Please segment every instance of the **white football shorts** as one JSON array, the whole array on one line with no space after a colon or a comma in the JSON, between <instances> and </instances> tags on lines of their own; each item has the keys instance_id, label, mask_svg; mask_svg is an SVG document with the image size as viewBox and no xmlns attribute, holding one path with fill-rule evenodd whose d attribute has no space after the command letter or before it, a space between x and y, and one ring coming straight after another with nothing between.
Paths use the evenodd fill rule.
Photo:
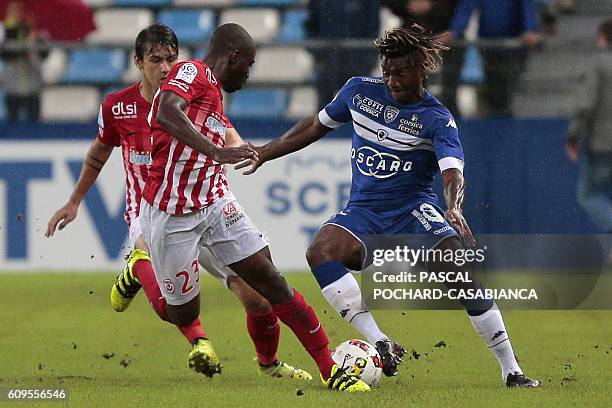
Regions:
<instances>
[{"instance_id":1,"label":"white football shorts","mask_svg":"<svg viewBox=\"0 0 612 408\"><path fill-rule=\"evenodd\" d=\"M216 272L226 285L231 270L225 266L244 259L268 246L269 242L252 222L231 192L227 191L225 195L208 207L196 212L178 216L163 212L143 200L140 209L140 223L144 237L149 247L151 259L160 289L168 304L175 305L185 304L197 296L200 290L198 261L202 247L207 249L212 257L203 252L203 258L207 257L214 261L205 266L214 276Z\"/></svg>"}]
</instances>

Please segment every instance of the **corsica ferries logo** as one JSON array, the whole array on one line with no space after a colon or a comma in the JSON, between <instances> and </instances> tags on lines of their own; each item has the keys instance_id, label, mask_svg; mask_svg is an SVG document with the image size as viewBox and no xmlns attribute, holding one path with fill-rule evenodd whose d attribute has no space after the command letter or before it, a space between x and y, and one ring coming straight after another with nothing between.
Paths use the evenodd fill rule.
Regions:
<instances>
[{"instance_id":1,"label":"corsica ferries logo","mask_svg":"<svg viewBox=\"0 0 612 408\"><path fill-rule=\"evenodd\" d=\"M355 162L357 170L363 175L380 179L385 179L393 176L400 172L407 172L411 170L412 162L402 160L396 155L384 152L380 152L373 148L368 146L363 146L356 150L352 147L351 154L351 159Z\"/></svg>"}]
</instances>

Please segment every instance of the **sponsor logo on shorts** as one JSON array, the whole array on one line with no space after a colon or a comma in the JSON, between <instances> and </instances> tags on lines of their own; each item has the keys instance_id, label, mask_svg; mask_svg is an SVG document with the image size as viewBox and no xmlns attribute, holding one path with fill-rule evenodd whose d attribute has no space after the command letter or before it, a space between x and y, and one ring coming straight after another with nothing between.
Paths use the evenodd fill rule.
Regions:
<instances>
[{"instance_id":1,"label":"sponsor logo on shorts","mask_svg":"<svg viewBox=\"0 0 612 408\"><path fill-rule=\"evenodd\" d=\"M173 282L169 279L165 279L164 278L163 285L165 289L168 293L173 294L175 290L175 287Z\"/></svg>"},{"instance_id":2,"label":"sponsor logo on shorts","mask_svg":"<svg viewBox=\"0 0 612 408\"><path fill-rule=\"evenodd\" d=\"M433 205L426 203L422 204L421 204L420 208L419 208L424 218L428 221L432 222L443 223L444 221L444 217L437 211Z\"/></svg>"},{"instance_id":3,"label":"sponsor logo on shorts","mask_svg":"<svg viewBox=\"0 0 612 408\"><path fill-rule=\"evenodd\" d=\"M427 231L431 230L432 227L431 226L422 214L422 213L415 209L411 212L412 215L420 221L423 226Z\"/></svg>"},{"instance_id":4,"label":"sponsor logo on shorts","mask_svg":"<svg viewBox=\"0 0 612 408\"><path fill-rule=\"evenodd\" d=\"M225 228L229 228L236 223L247 216L242 209L236 201L233 201L227 204L226 204L223 210L223 214L225 218Z\"/></svg>"},{"instance_id":5,"label":"sponsor logo on shorts","mask_svg":"<svg viewBox=\"0 0 612 408\"><path fill-rule=\"evenodd\" d=\"M237 212L236 204L235 206L236 201L232 201L225 206L223 210L224 216L227 217Z\"/></svg>"}]
</instances>

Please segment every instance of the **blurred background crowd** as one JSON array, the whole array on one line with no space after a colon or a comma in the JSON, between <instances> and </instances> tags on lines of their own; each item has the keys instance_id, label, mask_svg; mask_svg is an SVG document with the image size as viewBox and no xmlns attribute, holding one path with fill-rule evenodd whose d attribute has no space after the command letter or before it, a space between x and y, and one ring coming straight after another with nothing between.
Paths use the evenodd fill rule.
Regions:
<instances>
[{"instance_id":1,"label":"blurred background crowd","mask_svg":"<svg viewBox=\"0 0 612 408\"><path fill-rule=\"evenodd\" d=\"M133 42L139 30L155 21L166 23L177 32L184 58L203 56L208 38L218 24L233 21L244 25L259 44L258 58L246 91L229 96L227 109L232 117L295 118L315 112L327 102L351 75L379 75L378 59L371 42L385 29L417 23L432 33L445 34L443 39L452 49L444 54L445 63L439 71L429 76L428 87L459 117L558 117L573 113L579 77L594 49L597 27L604 17L612 14L612 0L193 0L0 0L0 20L1 62L0 120L87 121L95 119L100 98L139 79L132 62Z\"/></svg>"},{"instance_id":2,"label":"blurred background crowd","mask_svg":"<svg viewBox=\"0 0 612 408\"><path fill-rule=\"evenodd\" d=\"M478 187L470 191L482 225L475 225L479 231L495 231L498 224L506 231L591 230L573 204L581 205L598 231L612 234L612 0L0 0L0 140L50 134L49 139L66 130L68 137L76 137L75 126L87 127L85 138L94 133L100 102L105 96L140 80L140 74L133 62L134 39L141 29L157 21L168 25L178 34L181 58L202 58L212 31L219 25L231 21L244 25L258 44L257 60L245 89L225 97L225 111L248 138L278 134L296 119L319 111L351 76L381 75L374 40L388 28L418 24L450 47L439 70L430 74L426 85L460 121L463 143L471 154L470 177ZM581 159L580 170L568 162Z\"/></svg>"}]
</instances>

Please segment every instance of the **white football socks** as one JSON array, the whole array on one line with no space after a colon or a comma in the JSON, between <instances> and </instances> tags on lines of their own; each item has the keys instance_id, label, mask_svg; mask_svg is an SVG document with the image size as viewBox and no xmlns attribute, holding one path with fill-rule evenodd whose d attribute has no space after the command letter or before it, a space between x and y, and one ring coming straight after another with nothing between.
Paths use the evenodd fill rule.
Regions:
<instances>
[{"instance_id":1,"label":"white football socks","mask_svg":"<svg viewBox=\"0 0 612 408\"><path fill-rule=\"evenodd\" d=\"M360 288L355 278L351 273L347 273L338 280L328 285L322 289L323 295L334 309L357 330L373 345L378 341L389 339L379 328L372 315L367 309L363 303Z\"/></svg>"},{"instance_id":2,"label":"white football socks","mask_svg":"<svg viewBox=\"0 0 612 408\"><path fill-rule=\"evenodd\" d=\"M492 308L479 316L468 316L476 330L483 339L488 347L498 360L501 368L503 381L505 382L509 373L517 372L522 374L522 371L516 360L501 314L495 303Z\"/></svg>"}]
</instances>

